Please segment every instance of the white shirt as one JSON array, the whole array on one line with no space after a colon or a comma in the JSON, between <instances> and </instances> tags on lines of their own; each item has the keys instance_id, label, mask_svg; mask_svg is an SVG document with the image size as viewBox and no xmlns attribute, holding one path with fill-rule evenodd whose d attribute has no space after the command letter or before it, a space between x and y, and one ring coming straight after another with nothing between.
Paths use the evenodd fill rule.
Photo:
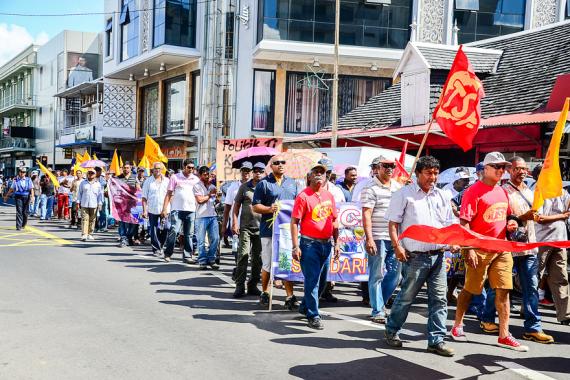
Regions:
<instances>
[{"instance_id":1,"label":"white shirt","mask_svg":"<svg viewBox=\"0 0 570 380\"><path fill-rule=\"evenodd\" d=\"M457 196L460 193L454 188L453 183L448 183L450 184L445 185L442 190L447 194L450 200Z\"/></svg>"},{"instance_id":2,"label":"white shirt","mask_svg":"<svg viewBox=\"0 0 570 380\"><path fill-rule=\"evenodd\" d=\"M213 217L217 216L214 205L215 197L210 196L207 202L197 205L196 214L196 218ZM215 189L215 185L210 184L206 187L202 181L199 181L194 187L194 195L204 196L209 195L210 190Z\"/></svg>"},{"instance_id":3,"label":"white shirt","mask_svg":"<svg viewBox=\"0 0 570 380\"><path fill-rule=\"evenodd\" d=\"M103 191L100 183L98 180L94 180L91 182L88 180L83 180L79 186L78 195L78 199L82 208L96 208L103 203Z\"/></svg>"},{"instance_id":4,"label":"white shirt","mask_svg":"<svg viewBox=\"0 0 570 380\"><path fill-rule=\"evenodd\" d=\"M157 181L155 177L151 176L144 181L142 191L142 197L147 200L147 212L153 214L157 215L161 213L163 208L164 200L166 196L169 184L169 179L163 176L161 182ZM168 207L166 211L169 211Z\"/></svg>"},{"instance_id":5,"label":"white shirt","mask_svg":"<svg viewBox=\"0 0 570 380\"><path fill-rule=\"evenodd\" d=\"M231 184L226 193L224 204L227 205L231 206L230 213L229 222L230 220L230 226L232 226L233 216L233 206L235 199L236 196L241 185L241 181L236 181ZM238 227L239 225L239 217L237 221ZM241 207L240 210L240 214L239 214L241 217Z\"/></svg>"},{"instance_id":6,"label":"white shirt","mask_svg":"<svg viewBox=\"0 0 570 380\"><path fill-rule=\"evenodd\" d=\"M322 187L327 190L332 194L336 204L338 205L339 203L346 202L346 200L344 194L341 189L332 183L328 181L327 181L326 185Z\"/></svg>"},{"instance_id":7,"label":"white shirt","mask_svg":"<svg viewBox=\"0 0 570 380\"><path fill-rule=\"evenodd\" d=\"M183 173L178 173L170 177L168 190L173 192L171 200L171 209L175 211L185 211L196 212L196 201L193 189L195 185L199 182L199 178L191 173L188 177L185 177Z\"/></svg>"}]
</instances>

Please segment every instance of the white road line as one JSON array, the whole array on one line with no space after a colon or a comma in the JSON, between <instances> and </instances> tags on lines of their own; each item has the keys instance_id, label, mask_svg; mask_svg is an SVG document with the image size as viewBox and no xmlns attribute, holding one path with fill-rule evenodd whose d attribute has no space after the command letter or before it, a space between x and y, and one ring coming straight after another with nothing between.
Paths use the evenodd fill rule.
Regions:
<instances>
[{"instance_id":1,"label":"white road line","mask_svg":"<svg viewBox=\"0 0 570 380\"><path fill-rule=\"evenodd\" d=\"M513 362L497 362L497 364L502 366L513 372L514 372L526 379L535 380L554 380L554 378L548 376L536 371L527 368L517 363Z\"/></svg>"}]
</instances>

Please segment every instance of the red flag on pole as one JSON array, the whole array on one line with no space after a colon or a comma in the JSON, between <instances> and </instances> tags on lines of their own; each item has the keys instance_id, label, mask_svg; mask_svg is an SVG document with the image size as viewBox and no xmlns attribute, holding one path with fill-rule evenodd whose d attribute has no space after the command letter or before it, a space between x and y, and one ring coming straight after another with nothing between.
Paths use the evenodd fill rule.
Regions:
<instances>
[{"instance_id":1,"label":"red flag on pole","mask_svg":"<svg viewBox=\"0 0 570 380\"><path fill-rule=\"evenodd\" d=\"M471 149L473 140L478 130L480 123L480 100L485 96L482 83L475 74L471 65L461 46L459 48L444 86L439 102L434 110L433 117L449 139L458 145L465 151Z\"/></svg>"},{"instance_id":2,"label":"red flag on pole","mask_svg":"<svg viewBox=\"0 0 570 380\"><path fill-rule=\"evenodd\" d=\"M396 167L391 177L403 183L404 182L410 177L410 174L406 171L405 166L405 160L408 143L408 141L406 140L401 152L401 154L399 158L396 162Z\"/></svg>"}]
</instances>

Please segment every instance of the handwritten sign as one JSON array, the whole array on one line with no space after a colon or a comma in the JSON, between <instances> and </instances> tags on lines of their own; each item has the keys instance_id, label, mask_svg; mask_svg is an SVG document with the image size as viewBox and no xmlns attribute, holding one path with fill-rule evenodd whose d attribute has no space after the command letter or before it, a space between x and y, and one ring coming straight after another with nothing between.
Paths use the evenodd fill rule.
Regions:
<instances>
[{"instance_id":1,"label":"handwritten sign","mask_svg":"<svg viewBox=\"0 0 570 380\"><path fill-rule=\"evenodd\" d=\"M238 169L232 169L232 164L235 156L242 151L254 147L269 147L281 151L282 149L282 139L278 138L248 138L246 139L221 139L217 141L216 164L217 166L216 173L218 181L224 181L237 180L240 178Z\"/></svg>"}]
</instances>

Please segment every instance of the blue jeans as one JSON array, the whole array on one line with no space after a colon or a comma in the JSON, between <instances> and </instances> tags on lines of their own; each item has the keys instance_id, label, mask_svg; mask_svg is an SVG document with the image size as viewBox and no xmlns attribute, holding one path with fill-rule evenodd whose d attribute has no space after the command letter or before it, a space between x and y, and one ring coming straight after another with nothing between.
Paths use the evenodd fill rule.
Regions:
<instances>
[{"instance_id":1,"label":"blue jeans","mask_svg":"<svg viewBox=\"0 0 570 380\"><path fill-rule=\"evenodd\" d=\"M171 257L173 253L178 234L182 227L182 231L184 239L184 245L183 258L191 258L192 254L194 250L192 242L192 237L194 230L195 212L175 210L170 212L170 228L166 240L164 254L167 257Z\"/></svg>"},{"instance_id":2,"label":"blue jeans","mask_svg":"<svg viewBox=\"0 0 570 380\"><path fill-rule=\"evenodd\" d=\"M301 268L304 278L304 296L299 309L302 313L304 311L309 320L319 316L318 303L319 297L322 293L326 285L326 276L328 272L330 263L329 260L332 247L331 243L323 243L311 240L301 237L300 243L301 255L300 262Z\"/></svg>"},{"instance_id":3,"label":"blue jeans","mask_svg":"<svg viewBox=\"0 0 570 380\"><path fill-rule=\"evenodd\" d=\"M435 255L425 254L415 254L409 253L408 261L403 263L402 268L402 272L403 280L401 285L401 289L396 298L387 321L386 328L386 332L391 335L398 333L401 329L407 318L409 310L413 302L425 282L427 282L428 302L428 321L427 325L428 335L428 345L433 346L438 344L444 340L447 332L445 324L447 317L447 300L446 296L447 286L446 266L443 253Z\"/></svg>"},{"instance_id":4,"label":"blue jeans","mask_svg":"<svg viewBox=\"0 0 570 380\"><path fill-rule=\"evenodd\" d=\"M375 240L377 250L377 254L373 256L368 255L369 280L368 284L370 303L372 310L371 314L373 317L378 315L385 316L384 307L386 302L391 296L398 284L401 270L401 263L397 260L392 246L390 240ZM383 274L386 270L386 275Z\"/></svg>"},{"instance_id":5,"label":"blue jeans","mask_svg":"<svg viewBox=\"0 0 570 380\"><path fill-rule=\"evenodd\" d=\"M44 194L43 193L40 197L40 208L41 212L40 217L41 220L47 220L51 219L52 214L53 210L54 200L54 196L48 196Z\"/></svg>"},{"instance_id":6,"label":"blue jeans","mask_svg":"<svg viewBox=\"0 0 570 380\"><path fill-rule=\"evenodd\" d=\"M97 229L100 231L106 230L108 226L107 224L108 210L107 212L108 202L108 198L103 197L103 201L101 209L99 213L97 224Z\"/></svg>"},{"instance_id":7,"label":"blue jeans","mask_svg":"<svg viewBox=\"0 0 570 380\"><path fill-rule=\"evenodd\" d=\"M120 221L119 224L118 233L121 239L121 242L124 242L126 245L133 237L135 232L138 227L138 224L128 223Z\"/></svg>"},{"instance_id":8,"label":"blue jeans","mask_svg":"<svg viewBox=\"0 0 570 380\"><path fill-rule=\"evenodd\" d=\"M522 305L525 319L524 324L524 328L525 332L536 332L542 330L541 323L541 317L538 308L538 302L539 298L538 293L538 256L535 254L531 255L514 257L514 266L519 276L522 293ZM485 322L495 322L495 316L496 312L495 303L495 290L488 290L485 310L481 320Z\"/></svg>"},{"instance_id":9,"label":"blue jeans","mask_svg":"<svg viewBox=\"0 0 570 380\"><path fill-rule=\"evenodd\" d=\"M198 261L200 265L214 264L215 260L220 238L219 233L219 228L216 215L208 217L196 218L196 232L198 243L198 253L199 251ZM206 252L205 245L206 232L208 234L209 246L209 250Z\"/></svg>"},{"instance_id":10,"label":"blue jeans","mask_svg":"<svg viewBox=\"0 0 570 380\"><path fill-rule=\"evenodd\" d=\"M40 202L40 197L42 197L37 195L39 194L35 194L34 201L33 203L30 203L29 208L29 214L32 215L36 215L38 210L38 206Z\"/></svg>"},{"instance_id":11,"label":"blue jeans","mask_svg":"<svg viewBox=\"0 0 570 380\"><path fill-rule=\"evenodd\" d=\"M160 215L156 214L148 213L149 223L149 228L148 226L150 237L152 250L155 252L163 248L166 238L166 233L167 233L166 229L159 229L160 223Z\"/></svg>"}]
</instances>

